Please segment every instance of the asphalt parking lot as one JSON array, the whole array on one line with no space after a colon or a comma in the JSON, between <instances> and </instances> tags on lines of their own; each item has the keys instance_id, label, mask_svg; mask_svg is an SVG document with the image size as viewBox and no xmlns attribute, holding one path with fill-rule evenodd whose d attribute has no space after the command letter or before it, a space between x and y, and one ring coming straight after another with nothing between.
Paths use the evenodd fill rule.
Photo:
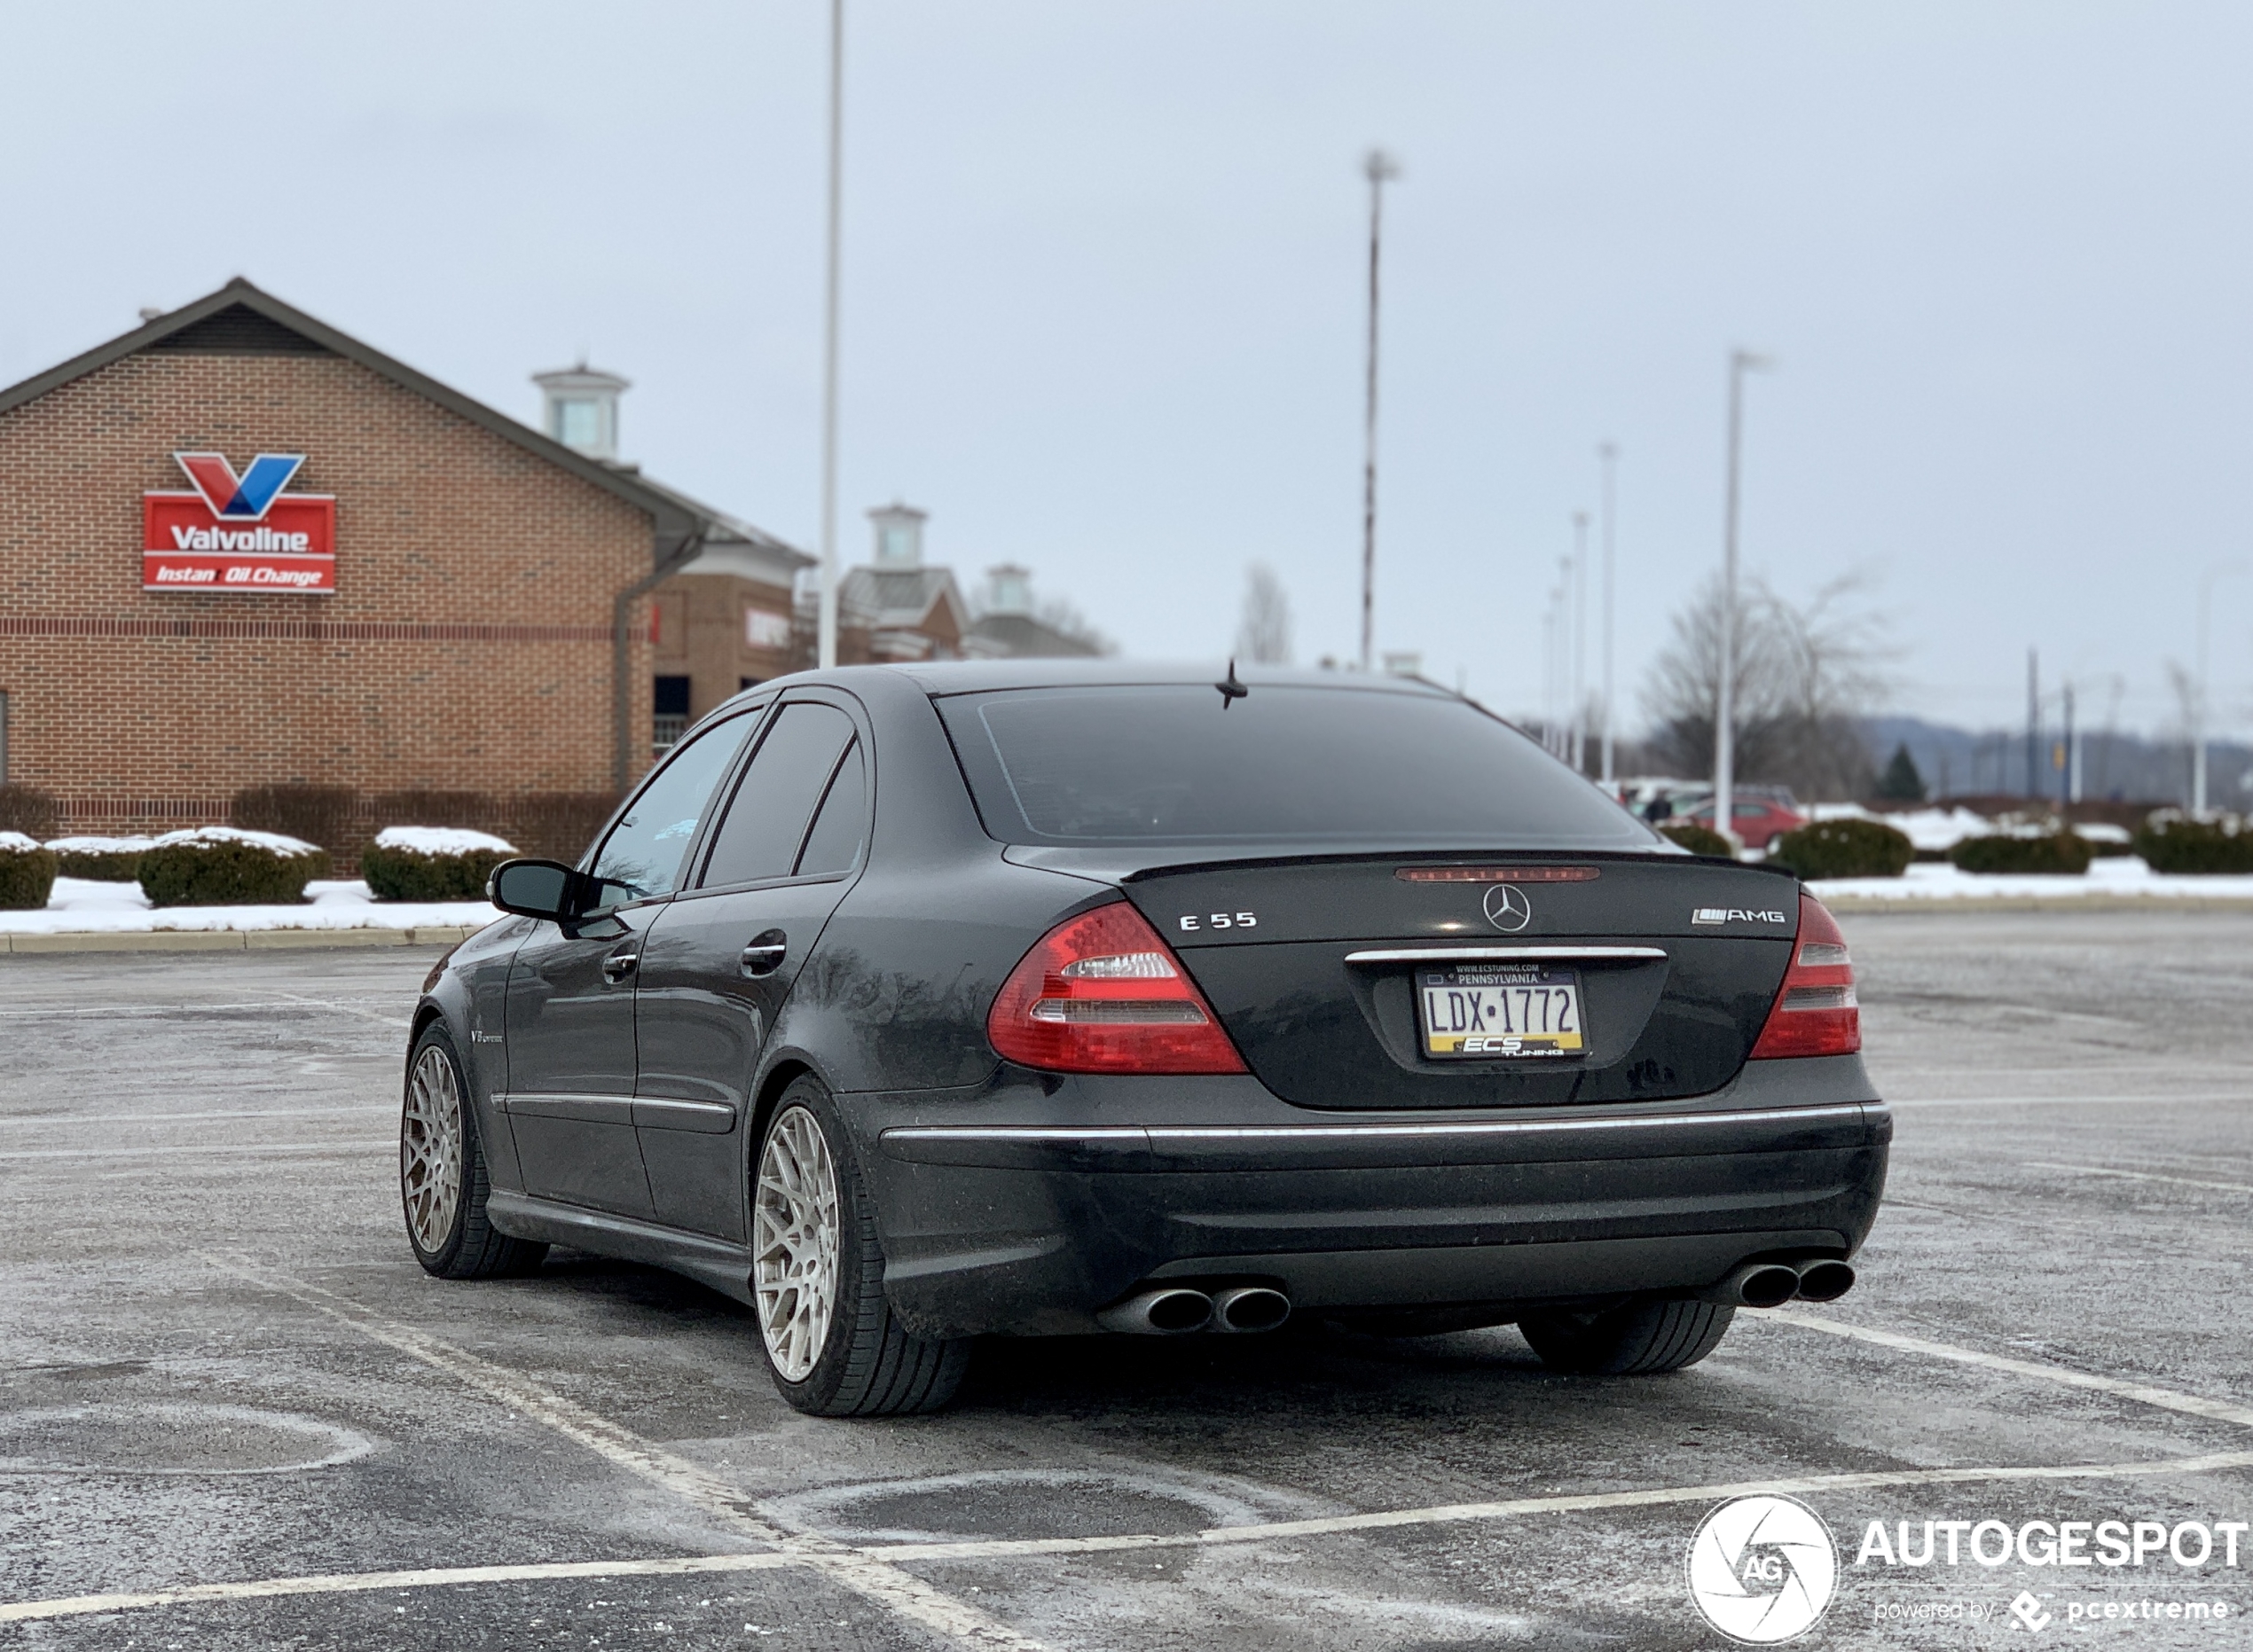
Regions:
<instances>
[{"instance_id":1,"label":"asphalt parking lot","mask_svg":"<svg viewBox=\"0 0 2253 1652\"><path fill-rule=\"evenodd\" d=\"M420 1272L400 1233L393 1132L405 1014L433 953L419 950L0 958L0 1646L90 1648L442 1647L1686 1648L1722 1644L1691 1609L1682 1564L1691 1531L1729 1487L1783 1487L1821 1514L1841 1548L1839 1591L1812 1644L1979 1647L2053 1639L2198 1646L2253 1645L2253 1539L2188 1567L2157 1548L2134 1566L1856 1562L1869 1522L2197 1523L2253 1522L2253 1389L2245 1291L2253 1192L2253 913L2045 913L1851 918L1871 1065L1899 1115L1891 1191L1854 1293L1832 1307L1746 1315L1702 1366L1655 1380L1551 1376L1509 1329L1393 1343L1314 1328L1269 1338L1024 1343L991 1347L956 1410L877 1424L805 1419L773 1395L746 1311L687 1282L561 1252L533 1280L445 1285ZM2220 1601L2226 1617L2088 1620L2089 1606Z\"/></svg>"}]
</instances>

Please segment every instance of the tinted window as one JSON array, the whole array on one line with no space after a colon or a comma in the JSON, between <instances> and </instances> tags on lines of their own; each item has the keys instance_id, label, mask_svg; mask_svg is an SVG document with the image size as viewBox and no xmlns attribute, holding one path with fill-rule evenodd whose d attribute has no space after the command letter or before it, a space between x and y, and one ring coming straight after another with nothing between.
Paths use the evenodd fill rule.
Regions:
<instances>
[{"instance_id":1,"label":"tinted window","mask_svg":"<svg viewBox=\"0 0 2253 1652\"><path fill-rule=\"evenodd\" d=\"M1209 685L1045 690L949 698L939 702L989 832L1007 841L1061 842L1291 841L1393 846L1656 849L1656 835L1512 727L1463 701L1436 694L1338 688L1259 685L1230 704Z\"/></svg>"},{"instance_id":2,"label":"tinted window","mask_svg":"<svg viewBox=\"0 0 2253 1652\"><path fill-rule=\"evenodd\" d=\"M606 884L599 897L602 908L671 893L678 885L683 857L721 777L757 718L738 716L710 728L677 750L643 789L600 848L592 871Z\"/></svg>"},{"instance_id":3,"label":"tinted window","mask_svg":"<svg viewBox=\"0 0 2253 1652\"><path fill-rule=\"evenodd\" d=\"M854 865L860 847L866 814L866 791L860 748L857 741L849 747L824 799L798 862L798 875L813 876L847 872Z\"/></svg>"},{"instance_id":4,"label":"tinted window","mask_svg":"<svg viewBox=\"0 0 2253 1652\"><path fill-rule=\"evenodd\" d=\"M706 888L790 875L813 810L854 732L851 719L836 708L800 702L785 707L763 740L718 828L702 881Z\"/></svg>"}]
</instances>

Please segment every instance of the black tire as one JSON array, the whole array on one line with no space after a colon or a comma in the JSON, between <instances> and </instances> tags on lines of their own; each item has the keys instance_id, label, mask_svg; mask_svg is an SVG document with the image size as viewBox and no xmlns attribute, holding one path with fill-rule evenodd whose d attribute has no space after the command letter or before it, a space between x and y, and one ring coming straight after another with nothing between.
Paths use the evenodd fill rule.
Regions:
<instances>
[{"instance_id":1,"label":"black tire","mask_svg":"<svg viewBox=\"0 0 2253 1652\"><path fill-rule=\"evenodd\" d=\"M1558 1311L1520 1316L1519 1329L1544 1364L1554 1370L1582 1374L1646 1374L1679 1370L1704 1358L1721 1342L1736 1311L1732 1306L1688 1300L1645 1300L1596 1312Z\"/></svg>"},{"instance_id":2,"label":"black tire","mask_svg":"<svg viewBox=\"0 0 2253 1652\"><path fill-rule=\"evenodd\" d=\"M938 1410L953 1400L969 1368L969 1341L915 1337L901 1325L883 1292L883 1260L879 1243L874 1201L853 1154L852 1141L825 1087L810 1077L800 1077L777 1100L751 1161L755 1308L763 1351L780 1394L797 1411L824 1417L873 1417L922 1413ZM827 1150L836 1191L835 1299L820 1353L801 1378L789 1379L776 1354L766 1307L759 1304L761 1171L778 1135L795 1115L812 1119Z\"/></svg>"},{"instance_id":3,"label":"black tire","mask_svg":"<svg viewBox=\"0 0 2253 1652\"><path fill-rule=\"evenodd\" d=\"M548 1249L546 1243L513 1238L493 1228L487 1216L490 1178L468 1087L459 1058L442 1022L433 1022L414 1042L408 1061L401 1123L401 1192L409 1241L420 1265L433 1276L456 1280L522 1275L538 1268ZM451 1211L424 1195L438 1194L436 1178L419 1178L416 1170L429 1163L429 1155L417 1153L418 1129L428 1131L431 1097L418 1098L417 1082L436 1077L425 1062L442 1061L451 1084L451 1111L459 1132L459 1151L453 1168ZM440 1100L436 1111L442 1117L448 1109Z\"/></svg>"}]
</instances>

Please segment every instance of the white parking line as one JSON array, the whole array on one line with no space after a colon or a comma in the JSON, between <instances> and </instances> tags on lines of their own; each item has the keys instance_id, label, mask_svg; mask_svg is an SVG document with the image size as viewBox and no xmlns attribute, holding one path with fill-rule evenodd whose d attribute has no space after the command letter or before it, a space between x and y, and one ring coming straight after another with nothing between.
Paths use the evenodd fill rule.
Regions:
<instances>
[{"instance_id":1,"label":"white parking line","mask_svg":"<svg viewBox=\"0 0 2253 1652\"><path fill-rule=\"evenodd\" d=\"M319 1142L230 1145L213 1144L126 1148L73 1148L32 1149L0 1152L0 1162L69 1159L73 1160L262 1155L309 1155L379 1148L396 1150L395 1137L373 1139L347 1139Z\"/></svg>"},{"instance_id":2,"label":"white parking line","mask_svg":"<svg viewBox=\"0 0 2253 1652\"><path fill-rule=\"evenodd\" d=\"M1834 1320L1791 1310L1778 1310L1762 1316L1771 1320L1883 1347L2070 1387L2107 1393L2169 1411L2253 1428L2253 1407L2045 1364L2039 1364Z\"/></svg>"},{"instance_id":3,"label":"white parking line","mask_svg":"<svg viewBox=\"0 0 2253 1652\"><path fill-rule=\"evenodd\" d=\"M131 1125L268 1118L366 1117L394 1115L399 1110L396 1103L331 1108L299 1108L90 1115L54 1114L0 1116L0 1127L125 1124Z\"/></svg>"},{"instance_id":4,"label":"white parking line","mask_svg":"<svg viewBox=\"0 0 2253 1652\"><path fill-rule=\"evenodd\" d=\"M777 1546L773 1564L789 1561L806 1565L911 1622L974 1648L999 1648L1005 1652L1045 1652L1040 1643L871 1554L812 1535L787 1533L754 1515L744 1495L697 1466L526 1377L310 1283L242 1262L206 1256L213 1265L301 1304L405 1355L436 1368L567 1437L620 1468L680 1497L747 1540Z\"/></svg>"},{"instance_id":5,"label":"white parking line","mask_svg":"<svg viewBox=\"0 0 2253 1652\"><path fill-rule=\"evenodd\" d=\"M186 1585L175 1589L0 1603L0 1623L29 1621L199 1602L505 1582L743 1573L801 1565L829 1570L844 1555L891 1570L890 1562L987 1560L1173 1548L1204 1548L1411 1526L1497 1521L1529 1515L1710 1502L1749 1494L1793 1494L1935 1484L2182 1476L2253 1468L2253 1451L2139 1462L1867 1472L1452 1505L1299 1521L1244 1524L1183 1533L896 1544L816 1552L795 1538L789 1547L754 1554L372 1572Z\"/></svg>"},{"instance_id":6,"label":"white parking line","mask_svg":"<svg viewBox=\"0 0 2253 1652\"><path fill-rule=\"evenodd\" d=\"M2139 1093L2017 1096L1981 1096L1925 1098L1887 1098L1887 1105L1895 1108L1924 1108L2015 1106L2102 1106L2135 1105L2156 1108L2222 1103L2239 1104L2253 1102L2253 1094L2217 1092L2201 1094L2157 1094Z\"/></svg>"},{"instance_id":7,"label":"white parking line","mask_svg":"<svg viewBox=\"0 0 2253 1652\"><path fill-rule=\"evenodd\" d=\"M2103 1167L2029 1161L2025 1163L2028 1168L2040 1168L2100 1177L2108 1177L2206 1189L2253 1194L2253 1184L2204 1180Z\"/></svg>"}]
</instances>

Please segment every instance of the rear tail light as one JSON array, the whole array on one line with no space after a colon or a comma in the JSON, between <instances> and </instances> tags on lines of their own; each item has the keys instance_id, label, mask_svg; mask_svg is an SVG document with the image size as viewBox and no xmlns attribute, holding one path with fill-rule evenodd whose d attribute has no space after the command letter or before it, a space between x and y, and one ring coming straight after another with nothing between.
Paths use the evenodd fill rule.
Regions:
<instances>
[{"instance_id":1,"label":"rear tail light","mask_svg":"<svg viewBox=\"0 0 2253 1652\"><path fill-rule=\"evenodd\" d=\"M1860 1049L1858 1008L1849 950L1833 917L1814 896L1802 891L1799 930L1790 966L1750 1059L1802 1057L1853 1053Z\"/></svg>"},{"instance_id":2,"label":"rear tail light","mask_svg":"<svg viewBox=\"0 0 2253 1652\"><path fill-rule=\"evenodd\" d=\"M1028 1067L1064 1072L1178 1074L1243 1073L1245 1066L1208 1005L1165 942L1133 906L1123 901L1094 909L1052 928L1019 962L1002 986L988 1015L987 1029L992 1045L1005 1058Z\"/></svg>"}]
</instances>

